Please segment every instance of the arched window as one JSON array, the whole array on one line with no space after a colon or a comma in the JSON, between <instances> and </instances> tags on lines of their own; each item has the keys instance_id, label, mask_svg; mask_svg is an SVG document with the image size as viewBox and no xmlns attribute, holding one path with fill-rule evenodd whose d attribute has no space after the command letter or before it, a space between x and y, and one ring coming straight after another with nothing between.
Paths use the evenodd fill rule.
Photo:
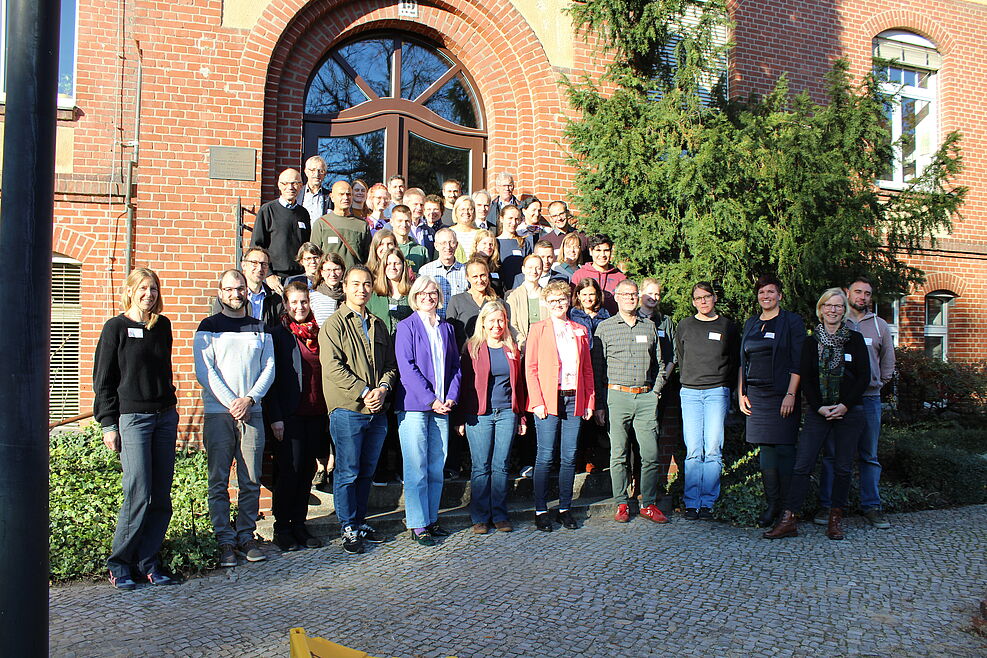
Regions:
<instances>
[{"instance_id":1,"label":"arched window","mask_svg":"<svg viewBox=\"0 0 987 658\"><path fill-rule=\"evenodd\" d=\"M921 175L939 145L938 116L938 71L941 65L941 57L932 42L916 34L900 30L890 30L881 33L873 42L874 57L892 62L881 62L876 71L881 81L881 90L887 95L886 114L894 148L893 160L881 177L881 185L885 187L901 187Z\"/></svg>"},{"instance_id":2,"label":"arched window","mask_svg":"<svg viewBox=\"0 0 987 658\"><path fill-rule=\"evenodd\" d=\"M332 50L309 79L305 101L305 158L320 154L327 162L326 186L337 180L362 178L371 184L398 173L405 175L409 186L421 187L428 193L440 193L442 181L452 178L463 182L464 193L482 187L486 131L482 107L475 90L475 85L460 63L448 51L401 34L376 34L342 44Z\"/></svg>"},{"instance_id":3,"label":"arched window","mask_svg":"<svg viewBox=\"0 0 987 658\"><path fill-rule=\"evenodd\" d=\"M925 311L924 344L926 355L939 360L948 361L949 345L949 316L955 294L946 290L939 290L925 295Z\"/></svg>"}]
</instances>

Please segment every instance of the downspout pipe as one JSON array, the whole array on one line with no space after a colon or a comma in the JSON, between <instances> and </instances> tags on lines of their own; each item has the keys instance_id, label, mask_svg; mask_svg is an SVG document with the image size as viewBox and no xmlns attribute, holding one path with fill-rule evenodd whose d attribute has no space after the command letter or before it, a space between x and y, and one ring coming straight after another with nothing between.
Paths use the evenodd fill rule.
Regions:
<instances>
[{"instance_id":1,"label":"downspout pipe","mask_svg":"<svg viewBox=\"0 0 987 658\"><path fill-rule=\"evenodd\" d=\"M126 231L126 246L125 257L126 269L128 276L133 268L134 234L135 224L135 206L133 197L134 185L134 171L138 164L140 131L140 120L142 96L142 57L138 48L137 78L135 102L134 127L134 139L123 146L131 148L131 156L128 161L125 179Z\"/></svg>"}]
</instances>

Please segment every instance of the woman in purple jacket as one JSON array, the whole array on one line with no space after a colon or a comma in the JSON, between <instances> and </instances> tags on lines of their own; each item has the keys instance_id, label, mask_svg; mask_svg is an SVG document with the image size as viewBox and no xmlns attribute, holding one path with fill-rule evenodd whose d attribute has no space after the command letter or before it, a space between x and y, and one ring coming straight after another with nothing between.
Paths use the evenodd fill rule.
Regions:
<instances>
[{"instance_id":1,"label":"woman in purple jacket","mask_svg":"<svg viewBox=\"0 0 987 658\"><path fill-rule=\"evenodd\" d=\"M413 540L424 546L434 546L435 538L449 535L438 525L437 518L443 483L443 471L448 449L449 414L458 399L461 379L459 355L452 325L438 317L437 312L443 301L438 282L431 276L418 276L409 293L409 304L414 313L397 324L395 347L400 376L395 396L395 407L404 465L406 524L411 531Z\"/></svg>"}]
</instances>

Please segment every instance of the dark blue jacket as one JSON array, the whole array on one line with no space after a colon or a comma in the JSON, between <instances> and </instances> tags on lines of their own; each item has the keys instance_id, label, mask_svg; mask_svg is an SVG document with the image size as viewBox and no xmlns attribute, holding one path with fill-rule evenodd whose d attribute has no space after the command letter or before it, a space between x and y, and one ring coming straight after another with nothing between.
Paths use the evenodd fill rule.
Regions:
<instances>
[{"instance_id":1,"label":"dark blue jacket","mask_svg":"<svg viewBox=\"0 0 987 658\"><path fill-rule=\"evenodd\" d=\"M772 360L773 388L776 393L783 394L787 392L791 374L800 374L802 351L803 344L806 338L806 331L802 318L796 314L781 308L775 326L775 337L772 344ZM740 395L746 395L746 371L747 367L746 344L756 325L761 321L758 314L752 317L745 323L741 341L740 359L741 385Z\"/></svg>"}]
</instances>

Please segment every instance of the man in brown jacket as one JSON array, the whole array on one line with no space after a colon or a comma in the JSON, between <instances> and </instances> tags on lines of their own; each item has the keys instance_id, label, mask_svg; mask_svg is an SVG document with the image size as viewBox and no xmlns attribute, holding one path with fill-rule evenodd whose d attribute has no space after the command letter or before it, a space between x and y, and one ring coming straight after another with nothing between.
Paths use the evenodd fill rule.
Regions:
<instances>
[{"instance_id":1,"label":"man in brown jacket","mask_svg":"<svg viewBox=\"0 0 987 658\"><path fill-rule=\"evenodd\" d=\"M346 271L343 283L345 302L324 324L319 334L320 356L324 392L330 415L330 428L336 451L334 482L334 501L343 536L343 550L354 555L364 551L364 543L379 543L383 541L365 521L371 483L387 430L386 406L388 397L396 384L397 371L392 340L383 321L365 310L372 293L372 275L366 267L357 264Z\"/></svg>"}]
</instances>

